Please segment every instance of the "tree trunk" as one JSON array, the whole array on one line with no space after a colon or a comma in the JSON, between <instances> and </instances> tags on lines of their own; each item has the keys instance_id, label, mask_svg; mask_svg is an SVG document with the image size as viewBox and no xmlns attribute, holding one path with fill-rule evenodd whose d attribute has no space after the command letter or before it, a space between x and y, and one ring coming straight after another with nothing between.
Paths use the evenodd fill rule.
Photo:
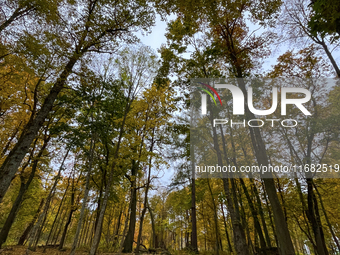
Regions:
<instances>
[{"instance_id":1,"label":"tree trunk","mask_svg":"<svg viewBox=\"0 0 340 255\"><path fill-rule=\"evenodd\" d=\"M91 228L91 224L93 220L93 212L92 214L89 210L90 215L91 214L88 225L88 230L85 237L85 241L84 243L86 246L89 242L90 236L92 235Z\"/></svg>"},{"instance_id":2,"label":"tree trunk","mask_svg":"<svg viewBox=\"0 0 340 255\"><path fill-rule=\"evenodd\" d=\"M141 239L142 234L144 217L147 209L148 201L148 193L151 181L151 172L152 156L150 156L149 163L148 171L147 180L145 191L144 206L141 214L140 221L138 238L137 240L136 253L139 253L139 251ZM151 140L150 151L151 152L153 152L154 140L154 133L155 129L153 129L153 135Z\"/></svg>"},{"instance_id":3,"label":"tree trunk","mask_svg":"<svg viewBox=\"0 0 340 255\"><path fill-rule=\"evenodd\" d=\"M87 234L89 230L90 215L89 214L91 213L87 213L84 217L85 217L84 222L84 226L82 228L81 233L79 239L79 243L78 241L77 247L81 247L81 246L85 245L86 241Z\"/></svg>"},{"instance_id":4,"label":"tree trunk","mask_svg":"<svg viewBox=\"0 0 340 255\"><path fill-rule=\"evenodd\" d=\"M121 219L123 214L124 206L124 204L120 210L119 215L113 236L113 240L112 247L115 247L117 243L119 238L118 237L120 229L121 223Z\"/></svg>"},{"instance_id":5,"label":"tree trunk","mask_svg":"<svg viewBox=\"0 0 340 255\"><path fill-rule=\"evenodd\" d=\"M122 140L125 123L127 115L130 109L130 107L134 99L134 96L132 91L132 87L130 85L128 95L129 101L126 105L125 107L123 120L120 129L117 145L114 155L113 159L113 163L111 167L109 175L109 179L105 188L105 192L102 206L98 220L98 226L95 231L94 239L90 250L90 255L95 255L100 241L102 223L103 223L104 216L109 196L110 189L113 181L113 175L116 165L119 154L120 145Z\"/></svg>"},{"instance_id":6,"label":"tree trunk","mask_svg":"<svg viewBox=\"0 0 340 255\"><path fill-rule=\"evenodd\" d=\"M271 248L271 242L268 231L266 222L264 216L264 214L261 201L259 194L259 193L255 184L254 180L251 177L250 180L252 182L253 186L253 190L255 195L256 201L257 206L259 211L260 217L262 223L263 229L265 235L266 241L268 247Z\"/></svg>"},{"instance_id":7,"label":"tree trunk","mask_svg":"<svg viewBox=\"0 0 340 255\"><path fill-rule=\"evenodd\" d=\"M133 245L135 229L136 219L137 199L136 186L136 182L135 178L136 178L138 163L133 160L131 172L131 194L130 213L129 228L124 243L123 253L131 253Z\"/></svg>"},{"instance_id":8,"label":"tree trunk","mask_svg":"<svg viewBox=\"0 0 340 255\"><path fill-rule=\"evenodd\" d=\"M1 248L3 243L5 243L9 232L11 227L13 223L19 208L22 201L22 199L26 189L25 186L26 186L24 182L21 182L20 189L16 199L6 220L3 226L2 227L0 234L0 248Z\"/></svg>"},{"instance_id":9,"label":"tree trunk","mask_svg":"<svg viewBox=\"0 0 340 255\"><path fill-rule=\"evenodd\" d=\"M95 228L96 229L98 225L101 209L102 198L104 187L104 178L106 178L105 174L102 179L102 181L100 187L98 187L99 189L99 193L98 197L96 213Z\"/></svg>"},{"instance_id":10,"label":"tree trunk","mask_svg":"<svg viewBox=\"0 0 340 255\"><path fill-rule=\"evenodd\" d=\"M307 217L309 220L311 224L315 239L316 246L316 250L319 255L328 255L328 251L325 242L324 235L321 224L320 219L318 207L315 195L313 191L313 181L311 178L307 178L307 203L308 207L307 212Z\"/></svg>"},{"instance_id":11,"label":"tree trunk","mask_svg":"<svg viewBox=\"0 0 340 255\"><path fill-rule=\"evenodd\" d=\"M18 244L19 245L24 245L26 238L27 240L28 235L33 227L36 221L37 220L41 210L44 204L45 199L43 198L40 203L38 209L35 214L32 220L27 227L19 239Z\"/></svg>"},{"instance_id":12,"label":"tree trunk","mask_svg":"<svg viewBox=\"0 0 340 255\"><path fill-rule=\"evenodd\" d=\"M233 251L231 244L230 239L228 232L227 223L226 224L226 219L223 207L223 203L221 203L221 212L222 210L223 219L225 230L227 241L228 245L228 249L231 254Z\"/></svg>"},{"instance_id":13,"label":"tree trunk","mask_svg":"<svg viewBox=\"0 0 340 255\"><path fill-rule=\"evenodd\" d=\"M45 204L44 209L37 222L33 229L32 237L30 242L29 245L29 249L35 252L37 244L39 242L40 236L42 229L44 223L48 212L51 200L53 198L56 187L60 179L61 173L62 170L66 159L69 153L70 149L70 146L67 150L67 151L59 168L58 173L56 177L52 187L46 199L46 203Z\"/></svg>"},{"instance_id":14,"label":"tree trunk","mask_svg":"<svg viewBox=\"0 0 340 255\"><path fill-rule=\"evenodd\" d=\"M252 200L250 196L247 188L242 178L239 178L240 182L247 199L249 207L253 217L254 221L254 226L259 236L260 241L260 245L262 249L266 249L267 246L266 243L262 230L260 223L259 223L257 210L255 208Z\"/></svg>"},{"instance_id":15,"label":"tree trunk","mask_svg":"<svg viewBox=\"0 0 340 255\"><path fill-rule=\"evenodd\" d=\"M65 224L65 225L61 239L58 249L61 250L63 249L64 244L66 237L68 228L71 222L73 213L77 210L74 207L75 193L74 186L72 187L71 202L70 207L71 207L67 220Z\"/></svg>"},{"instance_id":16,"label":"tree trunk","mask_svg":"<svg viewBox=\"0 0 340 255\"><path fill-rule=\"evenodd\" d=\"M52 238L52 241L53 245L56 245L59 238L59 236L63 226L63 222L64 222L67 215L67 207L64 213L64 210L62 210L60 219L59 220L57 224L57 226Z\"/></svg>"},{"instance_id":17,"label":"tree trunk","mask_svg":"<svg viewBox=\"0 0 340 255\"><path fill-rule=\"evenodd\" d=\"M140 246L141 242L141 238L142 234L143 226L144 217L146 212L146 207L144 207L141 214L140 220L140 224L138 236L137 240L136 251L134 252L139 253ZM147 194L146 195L147 197Z\"/></svg>"},{"instance_id":18,"label":"tree trunk","mask_svg":"<svg viewBox=\"0 0 340 255\"><path fill-rule=\"evenodd\" d=\"M219 231L218 224L217 211L217 207L215 203L215 201L212 190L210 184L209 177L207 180L207 183L210 195L211 195L213 206L214 214L214 218L215 236L215 254L218 255L219 255L219 249L220 251L219 242Z\"/></svg>"},{"instance_id":19,"label":"tree trunk","mask_svg":"<svg viewBox=\"0 0 340 255\"><path fill-rule=\"evenodd\" d=\"M21 135L16 144L4 161L0 168L0 204L7 190L21 163L29 149L32 142L37 135L39 130L42 126L47 116L51 110L56 99L58 95L64 86L66 81L68 77L72 71L73 67L77 61L81 56L81 54L74 54L74 56L70 58L63 71L54 85L50 91L49 95L46 98L39 111L35 116L32 114Z\"/></svg>"},{"instance_id":20,"label":"tree trunk","mask_svg":"<svg viewBox=\"0 0 340 255\"><path fill-rule=\"evenodd\" d=\"M272 173L269 173L263 180L271 206L272 206L276 232L281 252L281 255L294 255L295 253L294 247L291 239L287 223L280 204L276 189L275 184ZM255 156L259 165L266 166L269 164L265 146L259 128L249 127L250 135L253 148L254 148ZM239 86L246 98L247 94L242 72L241 67L236 65L238 81ZM245 107L246 111L246 115L247 119L256 119L254 114L250 112L249 108Z\"/></svg>"},{"instance_id":21,"label":"tree trunk","mask_svg":"<svg viewBox=\"0 0 340 255\"><path fill-rule=\"evenodd\" d=\"M323 48L332 65L335 70L338 77L339 79L340 77L340 70L335 60L332 55L323 39L321 39L323 40L319 42Z\"/></svg>"},{"instance_id":22,"label":"tree trunk","mask_svg":"<svg viewBox=\"0 0 340 255\"><path fill-rule=\"evenodd\" d=\"M148 210L150 214L152 229L152 244L149 246L152 248L156 248L156 232L155 227L154 216L151 209L149 203L148 206Z\"/></svg>"},{"instance_id":23,"label":"tree trunk","mask_svg":"<svg viewBox=\"0 0 340 255\"><path fill-rule=\"evenodd\" d=\"M122 254L120 253L122 252L125 239L126 234L127 232L129 220L129 207L128 210L126 214L123 233L122 235L122 239L121 240L119 249L118 254Z\"/></svg>"},{"instance_id":24,"label":"tree trunk","mask_svg":"<svg viewBox=\"0 0 340 255\"><path fill-rule=\"evenodd\" d=\"M340 245L337 237L333 229L328 217L327 213L323 204L322 198L320 193L319 192L317 187L313 181L313 183L314 187L319 197L320 202L323 213L329 229L335 243L337 247L339 252L340 252Z\"/></svg>"},{"instance_id":25,"label":"tree trunk","mask_svg":"<svg viewBox=\"0 0 340 255\"><path fill-rule=\"evenodd\" d=\"M55 217L51 227L51 229L47 238L43 252L46 252L47 247L49 242L54 229L55 229L54 227L56 223L58 218L63 205L64 200L66 196L69 186L69 182L70 178L69 176L66 188L62 198Z\"/></svg>"},{"instance_id":26,"label":"tree trunk","mask_svg":"<svg viewBox=\"0 0 340 255\"><path fill-rule=\"evenodd\" d=\"M76 234L75 235L73 244L71 250L70 255L74 255L76 249L83 220L86 206L90 189L89 186L90 178L92 170L93 157L94 151L94 146L95 148L94 142L93 135L92 135L90 143L90 150L89 165L87 174L83 201L77 226Z\"/></svg>"},{"instance_id":27,"label":"tree trunk","mask_svg":"<svg viewBox=\"0 0 340 255\"><path fill-rule=\"evenodd\" d=\"M249 251L246 247L247 247L247 244L245 235L243 227L241 224L241 220L239 216L239 215L236 214L232 200L230 192L229 179L223 178L224 191L225 191L227 199L228 210L230 214L233 228L234 244L236 254L241 255L249 255Z\"/></svg>"},{"instance_id":28,"label":"tree trunk","mask_svg":"<svg viewBox=\"0 0 340 255\"><path fill-rule=\"evenodd\" d=\"M196 197L195 172L195 164L193 154L191 159L192 161L191 168L192 172L191 181L191 223L192 230L191 237L191 244L192 250L196 253L198 253L197 234L197 226L196 207Z\"/></svg>"},{"instance_id":29,"label":"tree trunk","mask_svg":"<svg viewBox=\"0 0 340 255\"><path fill-rule=\"evenodd\" d=\"M235 250L237 255L249 255L249 250L245 248L247 245L244 229L242 225L238 209L238 205L235 195L234 200L230 192L230 188L229 183L230 179L223 177L223 186L227 201L227 208L230 214L233 228L234 244ZM223 165L222 157L218 142L217 136L216 127L213 127L213 134L214 147L216 151L219 166ZM227 156L226 142L224 136L223 131L221 131L222 142L224 157L229 166L229 160ZM213 116L210 116L210 120L213 126Z\"/></svg>"},{"instance_id":30,"label":"tree trunk","mask_svg":"<svg viewBox=\"0 0 340 255\"><path fill-rule=\"evenodd\" d=\"M270 221L270 225L272 229L274 236L277 247L279 247L278 239L277 238L275 226L274 226L272 213L269 202L268 203L267 194L263 183L263 179L261 185L262 183L263 194L264 192L263 196L265 200L266 204L266 208L268 212Z\"/></svg>"},{"instance_id":31,"label":"tree trunk","mask_svg":"<svg viewBox=\"0 0 340 255\"><path fill-rule=\"evenodd\" d=\"M15 201L8 216L4 225L1 230L0 235L0 249L2 245L6 240L11 227L16 217L18 211L23 200L24 194L29 187L35 175L39 160L40 160L44 151L45 150L50 139L50 137L48 137L44 139L44 142L36 158L33 162L32 168L28 179L25 184L24 181L24 177L20 175L21 182L20 189Z\"/></svg>"}]
</instances>

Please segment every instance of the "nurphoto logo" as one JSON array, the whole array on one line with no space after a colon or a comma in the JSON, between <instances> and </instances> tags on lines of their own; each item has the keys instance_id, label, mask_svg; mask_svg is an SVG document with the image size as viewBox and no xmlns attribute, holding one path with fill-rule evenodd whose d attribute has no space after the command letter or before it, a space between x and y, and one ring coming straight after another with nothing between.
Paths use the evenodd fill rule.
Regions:
<instances>
[{"instance_id":1,"label":"nurphoto logo","mask_svg":"<svg viewBox=\"0 0 340 255\"><path fill-rule=\"evenodd\" d=\"M309 102L311 98L311 94L308 89L296 87L280 87L280 91L277 87L272 87L271 94L271 105L269 109L257 109L254 105L253 86L248 86L246 97L240 88L231 84L214 84L210 85L202 82L197 82L201 87L196 86L201 92L201 115L207 115L207 95L209 95L215 106L223 107L223 103L220 94L215 90L217 89L221 90L226 89L232 94L232 111L233 115L245 115L245 101L247 101L247 107L252 114L260 116L266 116L272 114L277 110L279 103L279 91L280 93L281 116L287 116L287 106L292 105L296 107L306 116L312 115L304 105L304 104ZM262 120L263 119L244 119L240 121L236 121L232 119L228 119L214 118L213 123L214 128L218 124L223 125L228 123L232 126L237 125L245 127L247 125L251 127L260 127L264 126L266 122L270 123L272 128L277 121L284 127L297 127L298 121L294 119L283 119L283 120L274 118ZM288 94L297 94L302 96L296 98L288 98ZM214 96L216 96L220 104L218 104Z\"/></svg>"},{"instance_id":2,"label":"nurphoto logo","mask_svg":"<svg viewBox=\"0 0 340 255\"><path fill-rule=\"evenodd\" d=\"M303 88L281 87L281 115L286 115L287 113L286 108L288 104L294 105L299 109L307 116L312 114L305 108L303 104L308 102L311 98L311 94L309 90ZM217 84L214 86L218 89L227 89L231 92L233 99L233 115L245 115L245 98L243 93L241 89L234 85L224 84ZM275 112L277 108L278 104L278 88L273 86L272 91L272 105L270 109L263 110L255 109L253 102L253 90L251 86L248 86L247 97L247 102L249 110L254 114L259 115L269 115ZM207 98L206 94L202 93L202 113L203 115L207 113ZM304 98L287 98L287 93L298 93L306 95ZM212 90L219 100L222 107L222 102L219 95L214 88L209 85L204 83L199 83ZM203 88L197 87L208 94L212 99L217 106L216 101L211 93L207 90Z\"/></svg>"}]
</instances>

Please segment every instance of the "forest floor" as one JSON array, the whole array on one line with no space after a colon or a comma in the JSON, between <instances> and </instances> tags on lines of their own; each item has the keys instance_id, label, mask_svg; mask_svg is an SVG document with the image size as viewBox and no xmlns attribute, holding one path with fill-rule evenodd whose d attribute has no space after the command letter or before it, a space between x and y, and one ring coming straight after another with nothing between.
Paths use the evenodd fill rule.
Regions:
<instances>
[{"instance_id":1,"label":"forest floor","mask_svg":"<svg viewBox=\"0 0 340 255\"><path fill-rule=\"evenodd\" d=\"M1 249L0 250L0 255L68 255L70 252L69 248L64 251L59 251L58 249L54 248L47 248L45 253L43 252L43 248L39 247L38 247L36 251L32 251L28 250L26 246L8 246ZM87 255L89 251L81 251L81 250L76 252L76 255ZM101 255L116 255L119 253L111 253L99 252L96 254ZM126 255L133 255L131 254L123 254ZM146 255L148 254L144 254L142 255Z\"/></svg>"}]
</instances>

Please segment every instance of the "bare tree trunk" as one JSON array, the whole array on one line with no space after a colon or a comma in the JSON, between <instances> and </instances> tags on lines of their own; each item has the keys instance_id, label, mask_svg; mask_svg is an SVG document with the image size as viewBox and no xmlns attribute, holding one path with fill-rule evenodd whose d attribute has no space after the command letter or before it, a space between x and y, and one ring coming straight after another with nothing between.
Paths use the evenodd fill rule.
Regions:
<instances>
[{"instance_id":1,"label":"bare tree trunk","mask_svg":"<svg viewBox=\"0 0 340 255\"><path fill-rule=\"evenodd\" d=\"M236 214L232 200L230 192L229 179L223 179L224 189L226 194L228 207L228 210L230 214L233 228L234 241L234 245L236 253L236 254L241 255L248 255L249 253L248 249L244 247L247 247L246 239L243 227L242 228L240 216Z\"/></svg>"},{"instance_id":2,"label":"bare tree trunk","mask_svg":"<svg viewBox=\"0 0 340 255\"><path fill-rule=\"evenodd\" d=\"M279 247L278 239L276 234L276 230L274 225L272 212L270 204L268 200L266 191L264 185L263 180L262 179L261 185L263 192L263 196L265 200L266 208L267 210L269 215L270 225L272 229L277 247Z\"/></svg>"},{"instance_id":3,"label":"bare tree trunk","mask_svg":"<svg viewBox=\"0 0 340 255\"><path fill-rule=\"evenodd\" d=\"M124 204L120 210L119 215L113 236L113 240L112 247L115 247L117 242L118 242L118 237L120 229L121 223L121 219L123 214L124 206Z\"/></svg>"},{"instance_id":4,"label":"bare tree trunk","mask_svg":"<svg viewBox=\"0 0 340 255\"><path fill-rule=\"evenodd\" d=\"M295 253L294 247L291 239L287 223L284 216L281 205L279 201L276 189L274 180L271 173L263 179L264 184L272 207L277 236L279 244L279 248L282 255L294 255ZM254 128L249 126L250 135L255 154L256 159L258 164L265 166L269 164L265 146L259 128ZM246 94L246 90L244 80L242 79L243 75L241 67L236 64L235 67L237 71L238 84L245 96ZM247 119L255 119L254 114L250 112L248 107L246 107L246 113ZM237 61L235 58L235 64Z\"/></svg>"},{"instance_id":5,"label":"bare tree trunk","mask_svg":"<svg viewBox=\"0 0 340 255\"><path fill-rule=\"evenodd\" d=\"M0 249L4 242L5 243L9 232L17 214L19 208L22 201L23 196L26 190L26 186L24 182L22 180L21 182L20 189L15 201L8 216L7 217L5 222L3 226L2 227L0 234Z\"/></svg>"},{"instance_id":6,"label":"bare tree trunk","mask_svg":"<svg viewBox=\"0 0 340 255\"><path fill-rule=\"evenodd\" d=\"M89 229L87 233L86 234L85 240L85 244L86 246L89 242L90 236L92 235L91 228L91 224L93 220L92 217L93 219L93 213L91 213L91 214L88 225L88 229Z\"/></svg>"},{"instance_id":7,"label":"bare tree trunk","mask_svg":"<svg viewBox=\"0 0 340 255\"><path fill-rule=\"evenodd\" d=\"M260 217L262 223L263 229L265 236L267 244L268 247L271 248L271 242L268 231L266 222L264 216L264 214L261 201L259 194L259 193L255 184L254 180L251 177L250 180L252 182L253 186L253 190L255 195L256 201L257 206L259 211Z\"/></svg>"},{"instance_id":8,"label":"bare tree trunk","mask_svg":"<svg viewBox=\"0 0 340 255\"><path fill-rule=\"evenodd\" d=\"M56 229L54 232L52 239L53 246L54 245L56 245L59 238L60 233L62 229L63 223L67 215L67 208L64 212L64 210L62 210L60 219L58 221Z\"/></svg>"},{"instance_id":9,"label":"bare tree trunk","mask_svg":"<svg viewBox=\"0 0 340 255\"><path fill-rule=\"evenodd\" d=\"M82 228L78 244L77 243L77 247L80 247L84 245L85 244L88 231L89 227L89 215L90 217L89 213L84 216L85 217L84 222L84 226Z\"/></svg>"},{"instance_id":10,"label":"bare tree trunk","mask_svg":"<svg viewBox=\"0 0 340 255\"><path fill-rule=\"evenodd\" d=\"M95 231L94 239L92 243L89 255L95 255L96 252L100 241L102 223L103 223L104 216L109 196L110 190L112 183L113 179L113 175L116 165L119 154L120 145L122 140L125 124L126 118L132 102L134 100L134 96L132 94L132 97L128 103L127 103L125 108L123 120L120 129L117 145L113 159L113 163L110 170L109 177L105 190L105 194L103 200L102 206L98 220L98 224ZM132 91L131 93L132 88L130 86L129 91L128 99L129 98L130 98Z\"/></svg>"}]
</instances>

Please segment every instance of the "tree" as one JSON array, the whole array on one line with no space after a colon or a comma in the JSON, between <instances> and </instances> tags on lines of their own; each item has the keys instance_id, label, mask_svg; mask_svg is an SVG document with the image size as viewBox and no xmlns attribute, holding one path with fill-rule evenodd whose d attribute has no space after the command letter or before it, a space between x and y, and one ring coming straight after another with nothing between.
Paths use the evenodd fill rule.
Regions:
<instances>
[{"instance_id":1,"label":"tree","mask_svg":"<svg viewBox=\"0 0 340 255\"><path fill-rule=\"evenodd\" d=\"M284 10L281 14L280 20L281 26L280 24L281 29L285 31L285 35L282 35L283 39L301 43L301 40L306 41L310 44L309 40L321 46L331 63L338 77L340 77L340 69L333 56L331 52L335 49L330 50L329 48L336 42L325 33L321 31L312 30L309 25L311 21L311 14L312 16L311 8L307 5L309 5L309 1L305 0L288 0L284 5ZM337 46L335 44L334 48Z\"/></svg>"},{"instance_id":2,"label":"tree","mask_svg":"<svg viewBox=\"0 0 340 255\"><path fill-rule=\"evenodd\" d=\"M339 10L340 2L337 0L330 1L318 0L313 0L309 2L312 7L314 12L309 23L312 33L316 34L316 33L320 32L324 34L333 35L335 40L339 38L340 34L340 15L339 17L340 8ZM338 36L334 36L334 32L338 34Z\"/></svg>"},{"instance_id":3,"label":"tree","mask_svg":"<svg viewBox=\"0 0 340 255\"><path fill-rule=\"evenodd\" d=\"M43 124L46 117L52 108L57 96L67 83L67 79L71 74L76 63L82 59L87 53L92 52L114 51L121 38L129 42L135 41L135 38L130 31L136 28L147 30L153 21L152 12L147 2L117 2L117 3L96 1L87 1L82 8L83 14L78 13L79 20L74 19L70 20L66 17L73 12L73 6L69 4L65 10L70 12L64 13L65 17L61 16L61 21L65 31L69 31L65 34L56 34L64 44L58 46L64 48L67 56L62 68L38 112L30 118L16 144L0 167L0 203L7 190L11 181L37 133Z\"/></svg>"}]
</instances>

